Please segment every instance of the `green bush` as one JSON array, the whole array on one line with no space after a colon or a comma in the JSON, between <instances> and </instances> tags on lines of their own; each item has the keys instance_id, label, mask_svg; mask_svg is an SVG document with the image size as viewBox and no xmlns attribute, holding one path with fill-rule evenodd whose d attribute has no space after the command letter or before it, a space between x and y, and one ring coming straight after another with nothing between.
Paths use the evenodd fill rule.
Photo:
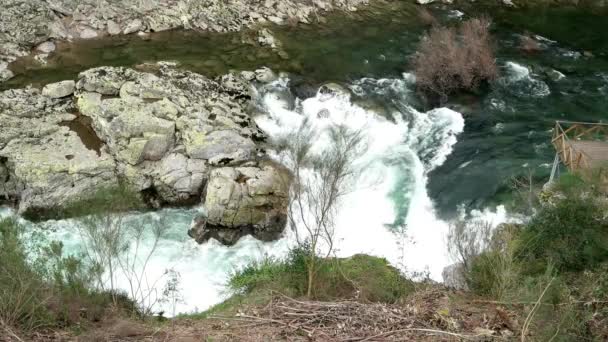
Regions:
<instances>
[{"instance_id":1,"label":"green bush","mask_svg":"<svg viewBox=\"0 0 608 342\"><path fill-rule=\"evenodd\" d=\"M560 200L556 204L543 207L532 219L523 231L520 238L518 255L522 261L530 265L529 269L533 274L539 268L543 269L551 262L559 271L578 271L593 267L600 262L608 259L608 223L604 217L604 207L592 196L571 196L566 199Z\"/></svg>"},{"instance_id":2,"label":"green bush","mask_svg":"<svg viewBox=\"0 0 608 342\"><path fill-rule=\"evenodd\" d=\"M44 281L28 262L28 255L21 239L23 231L20 225L12 219L0 220L0 319L6 324L28 329L47 324L50 315L45 306L45 293L47 289Z\"/></svg>"},{"instance_id":3,"label":"green bush","mask_svg":"<svg viewBox=\"0 0 608 342\"><path fill-rule=\"evenodd\" d=\"M114 309L130 313L136 312L134 303L124 295L97 291L91 287L90 269L77 257L63 255L62 243L48 242L33 232L26 233L22 225L11 219L0 220L0 319L3 323L25 331L48 327L64 327L87 321L96 321L102 318L108 308L114 304L113 298L119 298Z\"/></svg>"},{"instance_id":4,"label":"green bush","mask_svg":"<svg viewBox=\"0 0 608 342\"><path fill-rule=\"evenodd\" d=\"M307 275L306 260L307 255L305 249L297 248L290 251L290 252L285 260L279 260L272 258L267 258L259 262L252 262L242 269L237 271L232 274L228 283L228 287L234 292L239 293L246 293L263 288L267 290L276 290L288 295L300 296L305 292Z\"/></svg>"},{"instance_id":5,"label":"green bush","mask_svg":"<svg viewBox=\"0 0 608 342\"><path fill-rule=\"evenodd\" d=\"M321 300L331 300L349 298L357 298L363 301L378 302L394 302L413 291L413 283L405 278L384 259L360 254L350 258L340 259L331 258L320 260L315 279L314 290L314 298ZM229 288L238 293L249 293L259 290L273 290L288 295L297 297L306 295L307 275L306 259L308 255L304 248L298 248L291 251L285 260L267 259L261 262L251 264L233 274L229 281Z\"/></svg>"}]
</instances>

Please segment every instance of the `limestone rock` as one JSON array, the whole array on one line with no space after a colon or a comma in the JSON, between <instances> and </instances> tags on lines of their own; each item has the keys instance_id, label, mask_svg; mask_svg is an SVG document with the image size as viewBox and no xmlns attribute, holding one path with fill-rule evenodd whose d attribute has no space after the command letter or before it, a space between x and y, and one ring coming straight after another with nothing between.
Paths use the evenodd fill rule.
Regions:
<instances>
[{"instance_id":1,"label":"limestone rock","mask_svg":"<svg viewBox=\"0 0 608 342\"><path fill-rule=\"evenodd\" d=\"M69 96L73 94L75 89L75 81L71 80L68 80L59 82L56 83L48 84L43 88L42 93L45 96L52 98L60 98Z\"/></svg>"},{"instance_id":2,"label":"limestone rock","mask_svg":"<svg viewBox=\"0 0 608 342\"><path fill-rule=\"evenodd\" d=\"M79 35L81 39L90 39L98 37L98 33L94 30L90 28L86 27L81 29Z\"/></svg>"},{"instance_id":3,"label":"limestone rock","mask_svg":"<svg viewBox=\"0 0 608 342\"><path fill-rule=\"evenodd\" d=\"M42 91L32 88L5 91L0 93L0 198L18 202L21 211L52 210L79 199L81 195L94 193L95 189L125 181L136 190L155 194L154 202L172 204L206 202L210 213L201 232L191 232L201 242L213 237L227 244L234 244L242 235L251 234L263 240L270 240L280 236L285 224L288 194L287 173L275 164L258 161L264 149L256 144L266 138L246 111L252 104L249 81L237 74L229 74L212 80L201 75L177 69L169 63L157 64L155 73L141 72L126 68L100 67L81 72L77 81L65 81L47 85Z\"/></svg>"}]
</instances>

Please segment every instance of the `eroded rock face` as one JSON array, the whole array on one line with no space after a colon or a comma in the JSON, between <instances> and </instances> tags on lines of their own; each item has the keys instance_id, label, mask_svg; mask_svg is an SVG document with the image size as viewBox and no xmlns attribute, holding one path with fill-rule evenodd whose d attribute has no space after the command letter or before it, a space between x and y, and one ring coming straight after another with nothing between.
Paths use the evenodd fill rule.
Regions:
<instances>
[{"instance_id":1,"label":"eroded rock face","mask_svg":"<svg viewBox=\"0 0 608 342\"><path fill-rule=\"evenodd\" d=\"M0 177L0 199L18 201L21 212L39 209L49 209L59 207L93 188L115 185L117 181L115 170L115 162L107 152L98 153L85 147L76 133L59 124L74 119L74 115L68 113L72 106L71 101L63 99L55 99L42 95L38 89L20 89L0 92L0 121L2 125L0 132L0 161L3 177Z\"/></svg>"},{"instance_id":2,"label":"eroded rock face","mask_svg":"<svg viewBox=\"0 0 608 342\"><path fill-rule=\"evenodd\" d=\"M280 166L267 162L262 164L249 163L239 167L225 167L215 169L211 172L205 198L206 217L200 217L194 222L189 234L200 243L204 242L213 237L225 244L233 244L243 235L251 234L264 241L270 241L275 239L283 232L287 219L287 210L290 175Z\"/></svg>"},{"instance_id":3,"label":"eroded rock face","mask_svg":"<svg viewBox=\"0 0 608 342\"><path fill-rule=\"evenodd\" d=\"M227 75L214 80L160 63L153 74L125 68L100 67L81 73L77 82L68 81L47 85L43 91L31 88L0 92L0 199L18 203L20 212L55 209L93 192L97 188L126 183L136 190L156 194L158 202L172 204L205 202L209 212L207 231L196 236L200 242L213 237L227 244L232 244L245 234L252 234L264 240L274 239L281 233L285 224L285 210L287 203L287 191L280 181L278 168L267 163L263 165L255 161L264 157L263 149L257 144L267 139L245 110L250 106L249 83L238 74Z\"/></svg>"}]
</instances>

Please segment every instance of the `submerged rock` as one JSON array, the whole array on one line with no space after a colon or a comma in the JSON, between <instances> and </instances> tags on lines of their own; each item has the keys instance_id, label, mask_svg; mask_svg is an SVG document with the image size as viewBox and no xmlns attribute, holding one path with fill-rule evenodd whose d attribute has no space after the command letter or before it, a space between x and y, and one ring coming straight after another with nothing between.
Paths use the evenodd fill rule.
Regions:
<instances>
[{"instance_id":1,"label":"submerged rock","mask_svg":"<svg viewBox=\"0 0 608 342\"><path fill-rule=\"evenodd\" d=\"M5 81L13 77L14 77L14 75L12 71L8 69L8 64L4 62L0 61L0 82Z\"/></svg>"},{"instance_id":2,"label":"submerged rock","mask_svg":"<svg viewBox=\"0 0 608 342\"><path fill-rule=\"evenodd\" d=\"M194 235L202 242L212 237L232 245L243 235L252 234L267 241L275 238L284 230L287 190L281 181L279 168L268 163L260 164L256 161L264 150L255 143L266 139L246 110L250 105L249 83L238 75L228 75L212 80L201 75L176 69L168 64L160 64L154 74L125 68L101 67L81 72L78 81L65 81L45 86L42 91L30 88L0 92L0 198L18 203L20 212L34 212L61 208L101 188L125 182L135 190L156 195L155 202L170 204L196 203L203 199L210 212L206 232Z\"/></svg>"}]
</instances>

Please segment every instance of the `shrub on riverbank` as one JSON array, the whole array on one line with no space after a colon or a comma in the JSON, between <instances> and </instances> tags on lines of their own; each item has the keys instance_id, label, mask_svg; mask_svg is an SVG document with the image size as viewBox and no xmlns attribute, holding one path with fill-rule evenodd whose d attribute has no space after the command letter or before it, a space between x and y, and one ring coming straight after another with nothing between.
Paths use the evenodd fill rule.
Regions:
<instances>
[{"instance_id":1,"label":"shrub on riverbank","mask_svg":"<svg viewBox=\"0 0 608 342\"><path fill-rule=\"evenodd\" d=\"M388 264L385 259L360 254L347 258L334 258L325 260L317 271L313 295L316 300L356 299L367 302L376 302L393 303L414 291L413 283L402 276L398 270ZM304 297L307 293L307 276L306 259L308 254L300 249L296 249L291 252L286 260L276 260L268 259L258 263L253 263L233 274L229 282L229 288L237 293L249 293L260 290L275 291L294 297Z\"/></svg>"},{"instance_id":2,"label":"shrub on riverbank","mask_svg":"<svg viewBox=\"0 0 608 342\"><path fill-rule=\"evenodd\" d=\"M448 95L458 90L475 90L481 83L496 79L498 72L495 59L491 36L489 31L490 21L486 19L472 19L464 22L458 27L443 27L435 26L423 37L413 61L413 66L416 77L417 87L424 93L438 96L442 101L446 100Z\"/></svg>"},{"instance_id":3,"label":"shrub on riverbank","mask_svg":"<svg viewBox=\"0 0 608 342\"><path fill-rule=\"evenodd\" d=\"M18 222L10 219L0 220L0 330L30 331L86 325L85 322L92 322L102 319L109 309L132 313L135 309L133 303L123 295L97 291L91 288L90 269L77 257L64 257L60 243L46 241L32 232L26 233ZM112 298L119 298L115 302Z\"/></svg>"},{"instance_id":4,"label":"shrub on riverbank","mask_svg":"<svg viewBox=\"0 0 608 342\"><path fill-rule=\"evenodd\" d=\"M605 214L607 208L605 195L598 191L596 185L588 182L581 182L580 178L567 175L539 200L540 206L535 209L535 213L527 223L509 226L505 225L494 231L491 241L484 250L472 257L465 278L470 289L475 293L490 300L497 300L512 308L523 305L522 317L526 318L521 331L523 341L529 333L539 340L549 340L558 335L562 340L603 340L608 338L608 283L605 271L608 264L608 225Z\"/></svg>"}]
</instances>

